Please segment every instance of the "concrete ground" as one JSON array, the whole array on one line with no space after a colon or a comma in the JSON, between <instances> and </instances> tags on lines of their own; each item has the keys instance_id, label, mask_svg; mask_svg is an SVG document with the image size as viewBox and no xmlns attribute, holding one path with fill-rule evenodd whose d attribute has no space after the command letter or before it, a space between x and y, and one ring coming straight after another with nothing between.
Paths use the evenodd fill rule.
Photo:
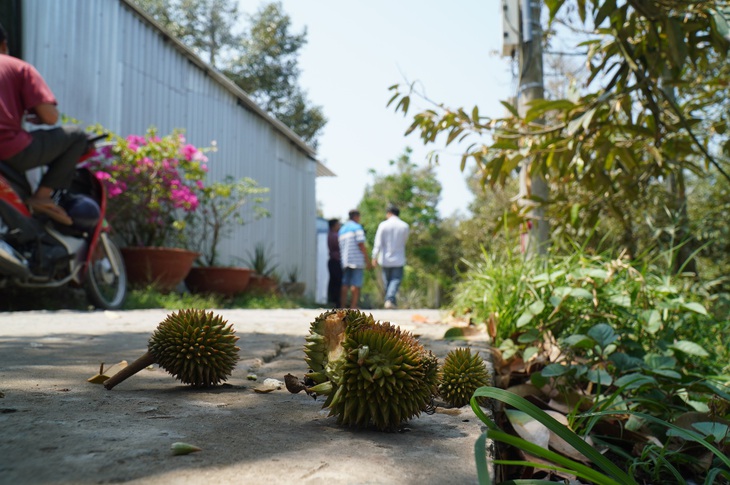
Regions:
<instances>
[{"instance_id":1,"label":"concrete ground","mask_svg":"<svg viewBox=\"0 0 730 485\"><path fill-rule=\"evenodd\" d=\"M131 362L144 353L151 333L169 312L161 309L118 312L28 312L0 313L0 484L81 484L106 483L157 484L399 484L476 484L474 444L483 427L469 407L454 409L437 408L436 413L411 420L402 432L390 433L342 428L321 409L322 397L317 402L303 393L294 395L283 389L264 394L253 391L268 377L282 381L287 372L301 377L307 370L301 350L311 322L322 310L299 309L295 310L215 310L235 327L242 359L225 386L201 390L185 386L158 367L142 371L110 391L86 381L98 372L100 363ZM375 319L393 322L414 333L426 347L443 359L449 349L464 344L442 340L443 333L456 322L446 323L436 310L373 310ZM174 456L170 448L173 442L187 442L203 450L183 456ZM468 342L485 356L486 340L483 335ZM249 373L257 375L257 381L248 380Z\"/></svg>"}]
</instances>

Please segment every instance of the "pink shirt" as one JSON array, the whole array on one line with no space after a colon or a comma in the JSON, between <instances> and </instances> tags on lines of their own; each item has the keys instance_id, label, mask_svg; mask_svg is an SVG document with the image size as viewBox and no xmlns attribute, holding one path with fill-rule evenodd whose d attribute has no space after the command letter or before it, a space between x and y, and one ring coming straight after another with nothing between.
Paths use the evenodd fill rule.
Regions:
<instances>
[{"instance_id":1,"label":"pink shirt","mask_svg":"<svg viewBox=\"0 0 730 485\"><path fill-rule=\"evenodd\" d=\"M6 159L15 155L27 147L31 141L31 135L22 128L23 117L26 112L32 112L34 108L40 104L57 104L55 97L43 79L35 68L26 62L8 55L0 54L0 159Z\"/></svg>"}]
</instances>

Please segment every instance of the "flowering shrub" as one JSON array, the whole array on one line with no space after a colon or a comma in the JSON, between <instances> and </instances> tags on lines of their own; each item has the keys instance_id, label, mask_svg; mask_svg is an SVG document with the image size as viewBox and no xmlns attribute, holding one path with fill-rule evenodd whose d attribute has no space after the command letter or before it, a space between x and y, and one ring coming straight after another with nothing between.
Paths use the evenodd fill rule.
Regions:
<instances>
[{"instance_id":1,"label":"flowering shrub","mask_svg":"<svg viewBox=\"0 0 730 485\"><path fill-rule=\"evenodd\" d=\"M218 247L221 242L229 237L234 227L244 225L249 217L255 219L267 217L271 214L262 206L268 199L262 195L269 192L268 188L259 186L256 181L248 177L236 180L231 176L227 176L224 180L207 185L202 191L199 209L186 216L186 239L191 243L189 248L200 253L199 264L206 266L215 266L219 263L218 258Z\"/></svg>"},{"instance_id":2,"label":"flowering shrub","mask_svg":"<svg viewBox=\"0 0 730 485\"><path fill-rule=\"evenodd\" d=\"M89 161L96 174L108 190L107 219L127 246L184 246L185 215L198 210L199 198L204 188L203 180L207 171L207 159L201 150L187 143L183 133L177 130L163 137L159 137L154 128L150 128L145 136L131 135L125 138L113 135L113 144L100 148L103 156Z\"/></svg>"}]
</instances>

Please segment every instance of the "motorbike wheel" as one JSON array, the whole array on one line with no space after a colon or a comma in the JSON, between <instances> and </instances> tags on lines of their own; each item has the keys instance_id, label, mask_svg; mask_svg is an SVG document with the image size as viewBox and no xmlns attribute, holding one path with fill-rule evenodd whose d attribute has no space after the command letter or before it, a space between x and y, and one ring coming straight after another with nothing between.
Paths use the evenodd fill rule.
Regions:
<instances>
[{"instance_id":1,"label":"motorbike wheel","mask_svg":"<svg viewBox=\"0 0 730 485\"><path fill-rule=\"evenodd\" d=\"M90 302L100 309L119 309L126 299L127 289L127 276L123 258L119 250L106 233L102 233L99 241L90 259L85 280L85 288L87 296Z\"/></svg>"}]
</instances>

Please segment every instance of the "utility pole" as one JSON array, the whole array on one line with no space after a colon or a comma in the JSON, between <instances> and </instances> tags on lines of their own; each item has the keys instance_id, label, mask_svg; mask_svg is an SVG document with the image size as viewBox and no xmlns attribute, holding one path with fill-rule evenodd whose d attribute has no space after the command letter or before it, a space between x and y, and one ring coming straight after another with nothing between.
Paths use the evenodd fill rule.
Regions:
<instances>
[{"instance_id":1,"label":"utility pole","mask_svg":"<svg viewBox=\"0 0 730 485\"><path fill-rule=\"evenodd\" d=\"M527 113L529 103L538 99L544 99L543 68L542 33L540 19L542 0L521 0L521 32L519 46L519 85L516 99L518 112L522 118ZM528 255L545 254L549 243L549 227L544 208L535 206L530 212L531 227L528 236L525 250ZM535 204L526 198L532 196L546 202L549 196L547 183L543 174L536 173L530 174L530 160L525 160L522 165L519 173L520 189L519 199L522 205Z\"/></svg>"}]
</instances>

